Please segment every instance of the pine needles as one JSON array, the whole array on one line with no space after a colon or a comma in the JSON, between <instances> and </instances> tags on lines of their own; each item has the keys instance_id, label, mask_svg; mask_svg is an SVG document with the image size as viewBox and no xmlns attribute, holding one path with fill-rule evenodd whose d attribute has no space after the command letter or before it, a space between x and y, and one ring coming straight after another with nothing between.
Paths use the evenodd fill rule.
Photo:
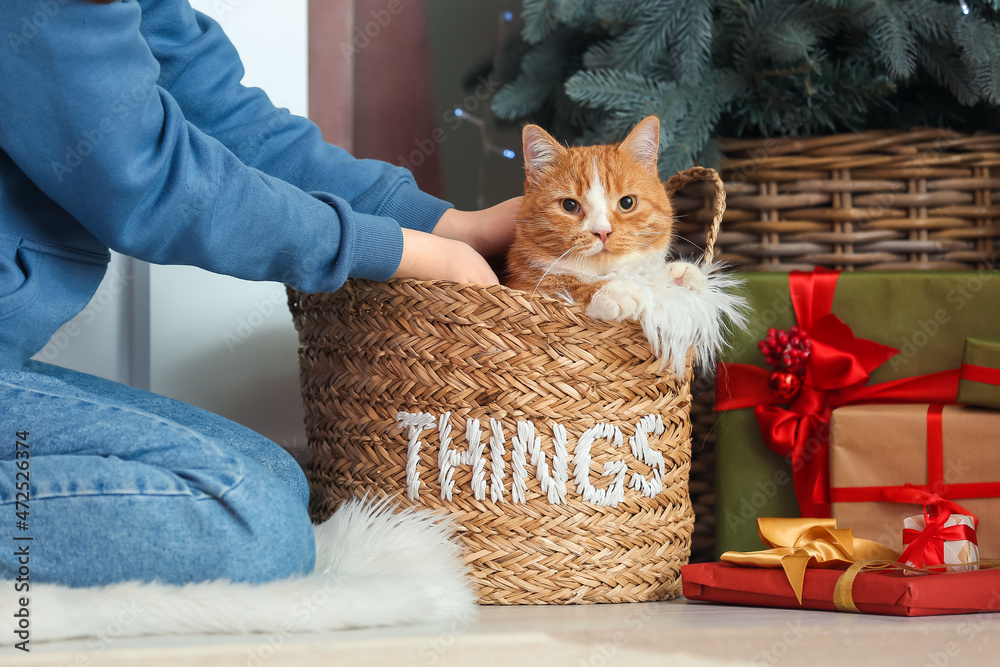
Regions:
<instances>
[{"instance_id":1,"label":"pine needles","mask_svg":"<svg viewBox=\"0 0 1000 667\"><path fill-rule=\"evenodd\" d=\"M524 40L530 44L517 77L503 86L494 99L494 110L501 119L541 122L560 139L583 143L620 140L644 116L655 113L661 120L661 174L665 177L710 157L713 135L772 136L821 133L924 124L946 124L962 129L997 129L1000 119L1000 0L734 0L523 0Z\"/></svg>"}]
</instances>

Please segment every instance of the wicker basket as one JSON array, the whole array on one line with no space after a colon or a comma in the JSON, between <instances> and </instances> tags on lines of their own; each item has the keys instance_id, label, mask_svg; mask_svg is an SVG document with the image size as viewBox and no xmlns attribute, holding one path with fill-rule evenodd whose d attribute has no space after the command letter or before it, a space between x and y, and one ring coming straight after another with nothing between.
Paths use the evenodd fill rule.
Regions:
<instances>
[{"instance_id":1,"label":"wicker basket","mask_svg":"<svg viewBox=\"0 0 1000 667\"><path fill-rule=\"evenodd\" d=\"M716 248L722 257L745 271L809 270L819 266L843 270L971 270L996 260L1000 226L1000 135L984 134L968 135L941 129L918 129L911 131L879 131L799 139L720 140L723 158L721 173L728 193L728 207ZM696 519L692 548L692 561L715 560L714 416L711 380L699 377L694 382L691 493ZM682 190L674 200L680 237L697 238L712 220L714 192L697 184Z\"/></svg>"},{"instance_id":2,"label":"wicker basket","mask_svg":"<svg viewBox=\"0 0 1000 667\"><path fill-rule=\"evenodd\" d=\"M880 131L798 139L720 140L723 156L722 175L728 195L725 230L717 242L721 257L749 271L786 271L820 266L845 270L904 270L923 269L960 270L995 261L1000 233L1000 136L989 134L968 135L941 129L920 129L906 132ZM690 188L674 201L681 221L679 233L694 239L712 218L711 193Z\"/></svg>"},{"instance_id":3,"label":"wicker basket","mask_svg":"<svg viewBox=\"0 0 1000 667\"><path fill-rule=\"evenodd\" d=\"M480 287L444 282L351 280L336 294L309 295L290 290L290 305L300 337L299 356L311 461L307 464L313 519L324 520L347 498L360 495L393 496L405 505L447 510L455 519L483 603L498 604L630 602L667 599L678 594L680 566L687 564L694 518L689 497L691 366L683 378L661 369L637 323L610 324L589 319L577 307L501 287ZM709 259L721 209L709 238Z\"/></svg>"}]
</instances>

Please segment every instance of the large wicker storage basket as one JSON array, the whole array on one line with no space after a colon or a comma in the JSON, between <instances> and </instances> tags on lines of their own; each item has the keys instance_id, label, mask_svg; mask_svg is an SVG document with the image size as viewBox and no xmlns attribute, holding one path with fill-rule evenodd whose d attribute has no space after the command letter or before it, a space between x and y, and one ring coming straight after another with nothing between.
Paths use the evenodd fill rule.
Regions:
<instances>
[{"instance_id":1,"label":"large wicker storage basket","mask_svg":"<svg viewBox=\"0 0 1000 667\"><path fill-rule=\"evenodd\" d=\"M1000 230L1000 135L982 134L968 135L947 130L926 128L909 131L882 131L791 139L719 140L724 158L721 173L729 197L724 230L717 243L720 256L749 271L809 270L818 266L847 270L961 270L995 261ZM691 187L675 201L680 221L679 234L695 239L712 219L712 192Z\"/></svg>"},{"instance_id":2,"label":"large wicker storage basket","mask_svg":"<svg viewBox=\"0 0 1000 667\"><path fill-rule=\"evenodd\" d=\"M393 496L404 504L446 510L454 516L483 602L496 604L622 602L670 598L678 592L680 567L688 561L693 518L687 484L690 461L689 381L660 370L639 327L631 325L609 326L588 319L557 301L526 298L503 287L484 288L404 280L381 283L353 280L334 295L292 294L291 306L300 335L300 361L311 459L307 467L314 519L324 520L347 498L366 494ZM629 441L639 436L662 456L662 491L650 498L629 486L633 472L655 481L657 469L632 453ZM615 502L585 500L578 488L574 463L590 440L589 464L584 460L584 475ZM557 504L538 479L539 460L531 461L536 437L554 487L565 487L564 498ZM649 415L662 419L662 431L649 433ZM562 430L563 456L557 456L557 430ZM529 421L535 428L533 438L522 432ZM401 427L400 412L413 415ZM613 466L613 477L602 477L607 466ZM517 498L515 476L524 483Z\"/></svg>"},{"instance_id":3,"label":"large wicker storage basket","mask_svg":"<svg viewBox=\"0 0 1000 667\"><path fill-rule=\"evenodd\" d=\"M348 498L361 495L392 496L405 505L447 510L455 519L483 603L504 604L628 602L667 599L679 593L679 568L688 562L693 516L688 490L690 459L690 358L685 378L662 369L639 326L631 322L612 324L587 318L580 308L501 287L481 287L443 282L350 280L338 293L309 295L289 289L290 305L300 337L299 355L310 457L307 467L314 519L323 520Z\"/></svg>"},{"instance_id":4,"label":"large wicker storage basket","mask_svg":"<svg viewBox=\"0 0 1000 667\"><path fill-rule=\"evenodd\" d=\"M787 139L719 140L723 158L721 173L729 196L724 228L718 238L717 253L742 271L770 271L809 270L819 266L841 270L970 270L996 262L1000 237L1000 135L981 133L971 135L940 129L921 128L910 131L882 131ZM691 493L696 518L691 560L715 560L714 413L710 378L694 379ZM697 238L713 218L714 191L699 184L683 189L674 200L680 238Z\"/></svg>"}]
</instances>

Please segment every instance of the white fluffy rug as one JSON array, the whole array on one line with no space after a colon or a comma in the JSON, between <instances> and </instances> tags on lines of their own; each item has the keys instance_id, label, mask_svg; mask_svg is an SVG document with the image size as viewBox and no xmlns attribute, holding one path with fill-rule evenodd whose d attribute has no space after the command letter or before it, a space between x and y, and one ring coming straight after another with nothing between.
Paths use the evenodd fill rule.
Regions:
<instances>
[{"instance_id":1,"label":"white fluffy rug","mask_svg":"<svg viewBox=\"0 0 1000 667\"><path fill-rule=\"evenodd\" d=\"M122 583L99 588L72 588L50 584L31 584L31 642L76 638L129 637L145 635L275 633L286 634L467 619L476 613L476 597L463 566L460 546L452 540L453 526L439 515L424 510L400 509L388 502L356 500L345 504L327 522L314 526L317 548L316 569L310 576L255 585L220 581L175 586L158 584ZM12 623L15 595L0 594L0 646L18 642Z\"/></svg>"}]
</instances>

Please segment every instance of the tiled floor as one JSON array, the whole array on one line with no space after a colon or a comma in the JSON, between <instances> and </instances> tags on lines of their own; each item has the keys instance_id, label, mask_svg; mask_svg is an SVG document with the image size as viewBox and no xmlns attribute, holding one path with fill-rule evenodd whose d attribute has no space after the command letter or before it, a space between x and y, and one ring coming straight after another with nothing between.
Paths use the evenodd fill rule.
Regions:
<instances>
[{"instance_id":1,"label":"tiled floor","mask_svg":"<svg viewBox=\"0 0 1000 667\"><path fill-rule=\"evenodd\" d=\"M807 667L871 665L922 667L1000 665L1000 614L918 618L898 618L839 613L730 607L677 600L663 603L553 607L483 607L478 620L470 623L456 622L447 627L415 627L353 631L326 635L153 638L119 640L103 646L95 640L34 646L30 656L5 648L0 651L0 664L6 666L39 665L87 667L93 665L156 667L163 665L290 666L335 665L345 667L555 666L602 667L633 665L657 665L709 667L736 665Z\"/></svg>"}]
</instances>

